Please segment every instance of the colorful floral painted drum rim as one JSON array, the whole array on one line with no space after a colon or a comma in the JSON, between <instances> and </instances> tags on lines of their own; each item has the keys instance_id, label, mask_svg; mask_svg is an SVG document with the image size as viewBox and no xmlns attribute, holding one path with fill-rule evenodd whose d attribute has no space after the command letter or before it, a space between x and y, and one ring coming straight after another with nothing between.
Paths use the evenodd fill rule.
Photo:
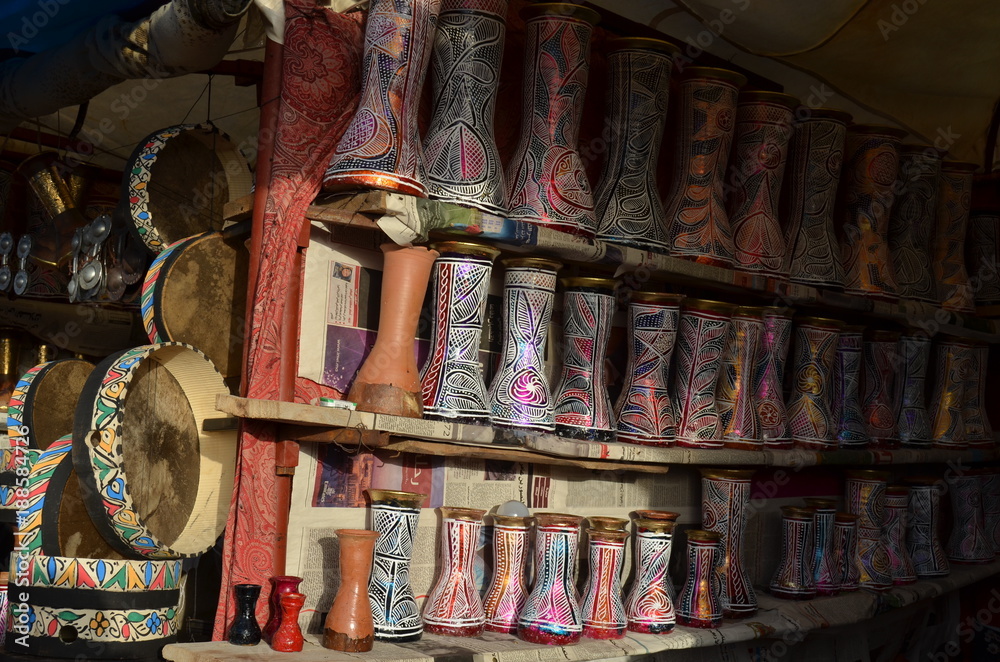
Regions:
<instances>
[{"instance_id":1,"label":"colorful floral painted drum rim","mask_svg":"<svg viewBox=\"0 0 1000 662\"><path fill-rule=\"evenodd\" d=\"M64 461L69 455L72 445L72 435L66 435L53 443L49 448L43 451L32 467L28 476L27 491L27 499L24 507L19 509L17 532L19 547L30 553L41 553L43 549L43 542L46 537L43 526L46 504L46 495L49 484L54 474L62 467L66 466Z\"/></svg>"},{"instance_id":2,"label":"colorful floral painted drum rim","mask_svg":"<svg viewBox=\"0 0 1000 662\"><path fill-rule=\"evenodd\" d=\"M122 202L132 224L131 229L153 254L157 254L166 247L185 236L171 236L171 231L162 222L155 218L149 206L153 168L158 158L173 140L187 134L204 143L213 150L219 161L219 172L223 173L228 189L229 201L250 194L252 187L252 176L246 160L226 134L210 124L185 124L165 128L152 133L139 143L129 160L131 168L124 173ZM218 184L213 181L207 183L208 192L195 191L196 195L206 195L214 192Z\"/></svg>"},{"instance_id":3,"label":"colorful floral painted drum rim","mask_svg":"<svg viewBox=\"0 0 1000 662\"><path fill-rule=\"evenodd\" d=\"M89 512L99 531L120 554L140 558L182 558L199 556L212 547L225 526L234 479L237 447L235 430L204 430L204 420L216 417L215 402L218 393L229 393L221 376L207 357L197 349L182 343L163 343L137 347L108 358L95 369L88 380L78 403L74 431L73 460ZM164 368L177 383L186 397L194 427L188 430L197 436L198 461L200 473L196 495L182 530L171 540L161 539L140 514L141 505L134 501L124 463L123 446L125 442L124 410L136 370L147 360Z\"/></svg>"},{"instance_id":4,"label":"colorful floral painted drum rim","mask_svg":"<svg viewBox=\"0 0 1000 662\"><path fill-rule=\"evenodd\" d=\"M159 275L177 248L188 243L192 242L202 235L180 239L172 243L163 249L151 263L146 273L141 293L140 312L144 328L151 343L160 343L168 340L167 335L161 335L162 324L158 324L154 316L154 294Z\"/></svg>"},{"instance_id":5,"label":"colorful floral painted drum rim","mask_svg":"<svg viewBox=\"0 0 1000 662\"><path fill-rule=\"evenodd\" d=\"M3 459L4 471L0 472L0 511L7 510L17 510L27 496L22 486L19 493L17 467L22 466L22 474L26 468L29 472L43 452L39 449L32 449L3 449Z\"/></svg>"},{"instance_id":6,"label":"colorful floral painted drum rim","mask_svg":"<svg viewBox=\"0 0 1000 662\"><path fill-rule=\"evenodd\" d=\"M68 433L72 424L76 397L94 366L89 362L78 359L63 359L39 364L28 370L19 380L10 399L7 414L7 430L11 448L24 448L45 449L63 435ZM52 394L53 388L59 392ZM55 383L49 380L55 378Z\"/></svg>"},{"instance_id":7,"label":"colorful floral painted drum rim","mask_svg":"<svg viewBox=\"0 0 1000 662\"><path fill-rule=\"evenodd\" d=\"M8 631L5 648L8 652L63 658L89 659L100 649L102 659L131 659L157 656L162 646L174 642L181 624L183 580L181 561L141 561L85 559L14 553L11 559L11 587L27 579L27 586L18 586L15 591L27 593L27 599L12 604L12 628ZM67 642L67 633L76 637Z\"/></svg>"}]
</instances>

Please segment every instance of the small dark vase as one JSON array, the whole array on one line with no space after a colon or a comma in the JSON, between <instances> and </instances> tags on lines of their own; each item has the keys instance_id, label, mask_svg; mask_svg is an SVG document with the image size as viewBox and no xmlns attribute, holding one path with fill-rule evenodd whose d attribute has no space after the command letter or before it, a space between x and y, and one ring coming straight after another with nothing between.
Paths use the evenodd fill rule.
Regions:
<instances>
[{"instance_id":1,"label":"small dark vase","mask_svg":"<svg viewBox=\"0 0 1000 662\"><path fill-rule=\"evenodd\" d=\"M234 591L237 605L236 610L236 616L229 629L228 641L235 645L249 646L258 644L261 639L261 630L255 616L256 604L260 594L261 586L256 584L239 584L234 587Z\"/></svg>"},{"instance_id":2,"label":"small dark vase","mask_svg":"<svg viewBox=\"0 0 1000 662\"><path fill-rule=\"evenodd\" d=\"M281 620L281 616L280 599L283 594L297 592L300 583L303 581L301 577L283 575L271 577L272 588L269 601L270 607L270 616L268 621L263 629L262 636L265 642L270 643L273 636L280 624Z\"/></svg>"}]
</instances>

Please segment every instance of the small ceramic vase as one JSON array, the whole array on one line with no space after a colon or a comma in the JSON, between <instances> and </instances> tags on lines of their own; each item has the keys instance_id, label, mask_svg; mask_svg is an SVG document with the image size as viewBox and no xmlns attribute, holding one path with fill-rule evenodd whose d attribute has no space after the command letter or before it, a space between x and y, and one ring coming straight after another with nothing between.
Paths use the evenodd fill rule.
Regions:
<instances>
[{"instance_id":1,"label":"small ceramic vase","mask_svg":"<svg viewBox=\"0 0 1000 662\"><path fill-rule=\"evenodd\" d=\"M974 294L970 285L965 263L965 244L972 194L973 172L977 169L977 164L945 161L942 165L937 198L937 208L934 232L932 261L941 307L947 310L969 313L975 312Z\"/></svg>"},{"instance_id":2,"label":"small ceramic vase","mask_svg":"<svg viewBox=\"0 0 1000 662\"><path fill-rule=\"evenodd\" d=\"M418 418L423 414L420 376L416 363L415 340L420 313L433 263L438 253L423 247L401 247L394 244L383 244L381 248L385 258L380 301L379 329L375 344L359 370L348 393L348 400L356 403L359 411Z\"/></svg>"},{"instance_id":3,"label":"small ceramic vase","mask_svg":"<svg viewBox=\"0 0 1000 662\"><path fill-rule=\"evenodd\" d=\"M715 398L716 385L730 325L730 320L734 306L714 301L687 299L682 304L676 345L672 395L677 423L677 446L694 448L719 448L723 446Z\"/></svg>"},{"instance_id":4,"label":"small ceramic vase","mask_svg":"<svg viewBox=\"0 0 1000 662\"><path fill-rule=\"evenodd\" d=\"M755 372L759 364L764 327L763 308L740 306L733 313L715 393L716 404L724 447L748 450L762 450L763 444L759 417L753 396L757 377Z\"/></svg>"},{"instance_id":5,"label":"small ceramic vase","mask_svg":"<svg viewBox=\"0 0 1000 662\"><path fill-rule=\"evenodd\" d=\"M784 270L793 282L829 287L842 288L844 284L844 275L839 247L833 223L834 211L841 171L847 126L851 120L850 114L827 108L815 108L804 118L796 117L793 134L789 146L785 180L782 190L784 201L782 218L784 223L786 249Z\"/></svg>"},{"instance_id":6,"label":"small ceramic vase","mask_svg":"<svg viewBox=\"0 0 1000 662\"><path fill-rule=\"evenodd\" d=\"M868 447L869 438L861 407L861 375L863 336L864 326L845 326L840 333L837 344L834 374L834 385L831 409L838 447L845 449L859 449Z\"/></svg>"},{"instance_id":7,"label":"small ceramic vase","mask_svg":"<svg viewBox=\"0 0 1000 662\"><path fill-rule=\"evenodd\" d=\"M754 615L757 610L757 599L743 559L745 529L749 514L752 470L724 469L702 469L702 529L719 534L719 551L716 568L720 586L720 597L724 618L746 618Z\"/></svg>"},{"instance_id":8,"label":"small ceramic vase","mask_svg":"<svg viewBox=\"0 0 1000 662\"><path fill-rule=\"evenodd\" d=\"M494 568L491 582L483 600L486 630L511 634L517 633L518 617L522 610L528 594L528 564L530 518L524 517L493 515L493 554Z\"/></svg>"},{"instance_id":9,"label":"small ceramic vase","mask_svg":"<svg viewBox=\"0 0 1000 662\"><path fill-rule=\"evenodd\" d=\"M795 110L800 104L798 99L783 93L760 91L748 91L740 94L729 171L727 208L735 246L734 267L739 270L779 277L788 275L784 270L785 243L778 217L779 202Z\"/></svg>"},{"instance_id":10,"label":"small ceramic vase","mask_svg":"<svg viewBox=\"0 0 1000 662\"><path fill-rule=\"evenodd\" d=\"M898 353L899 333L880 330L870 331L863 345L862 376L862 413L864 417L871 447L882 449L892 449L900 447L896 428L896 420L899 410L895 380L900 358Z\"/></svg>"},{"instance_id":11,"label":"small ceramic vase","mask_svg":"<svg viewBox=\"0 0 1000 662\"><path fill-rule=\"evenodd\" d=\"M563 349L561 379L555 391L554 419L556 432L561 436L603 442L614 441L616 436L611 404L606 385L605 359L616 303L614 293L617 282L610 279L578 277L561 279L565 289L563 303Z\"/></svg>"},{"instance_id":12,"label":"small ceramic vase","mask_svg":"<svg viewBox=\"0 0 1000 662\"><path fill-rule=\"evenodd\" d=\"M817 449L831 449L836 447L836 431L831 410L834 364L841 321L821 318L799 318L794 331L792 389L787 405L787 409L792 438L798 447Z\"/></svg>"},{"instance_id":13,"label":"small ceramic vase","mask_svg":"<svg viewBox=\"0 0 1000 662\"><path fill-rule=\"evenodd\" d=\"M651 520L657 522L671 523L675 531L677 521L680 515L676 512L646 509L634 510L634 517L638 519ZM677 593L669 572L662 578L669 596L675 605Z\"/></svg>"},{"instance_id":14,"label":"small ceramic vase","mask_svg":"<svg viewBox=\"0 0 1000 662\"><path fill-rule=\"evenodd\" d=\"M904 585L914 583L917 579L914 566L910 556L906 542L907 532L909 525L907 515L909 488L902 486L891 485L886 489L885 504L885 535L890 561L890 574L895 585Z\"/></svg>"},{"instance_id":15,"label":"small ceramic vase","mask_svg":"<svg viewBox=\"0 0 1000 662\"><path fill-rule=\"evenodd\" d=\"M480 425L488 425L490 411L479 354L483 323L493 261L501 251L489 246L468 242L449 241L430 245L439 255L433 265L432 330L430 351L420 376L424 416L428 418Z\"/></svg>"},{"instance_id":16,"label":"small ceramic vase","mask_svg":"<svg viewBox=\"0 0 1000 662\"><path fill-rule=\"evenodd\" d=\"M676 620L673 589L668 570L672 544L674 521L638 518L634 522L635 539L634 543L635 571L634 578L625 602L625 608L629 631L650 634L666 634L673 630Z\"/></svg>"},{"instance_id":17,"label":"small ceramic vase","mask_svg":"<svg viewBox=\"0 0 1000 662\"><path fill-rule=\"evenodd\" d=\"M578 642L582 636L583 627L581 610L574 586L581 521L581 517L555 513L540 513L535 515L535 581L530 594L519 617L517 635L520 639L534 643L552 645L566 645Z\"/></svg>"},{"instance_id":18,"label":"small ceramic vase","mask_svg":"<svg viewBox=\"0 0 1000 662\"><path fill-rule=\"evenodd\" d=\"M790 506L781 506L783 539L780 561L769 586L771 594L778 598L798 600L813 598L817 592L813 567L815 538L814 525L814 513L813 509Z\"/></svg>"},{"instance_id":19,"label":"small ceramic vase","mask_svg":"<svg viewBox=\"0 0 1000 662\"><path fill-rule=\"evenodd\" d=\"M987 534L985 527L985 519L981 486L979 476L974 474L955 475L950 473L945 479L948 485L952 514L952 529L946 547L946 555L951 562L963 564L975 564L991 562L994 558L994 552L992 536Z\"/></svg>"},{"instance_id":20,"label":"small ceramic vase","mask_svg":"<svg viewBox=\"0 0 1000 662\"><path fill-rule=\"evenodd\" d=\"M379 532L359 529L340 529L335 531L339 541L340 571L340 584L324 624L323 648L346 652L366 652L372 650L374 642L374 623L367 587L372 565L372 558Z\"/></svg>"},{"instance_id":21,"label":"small ceramic vase","mask_svg":"<svg viewBox=\"0 0 1000 662\"><path fill-rule=\"evenodd\" d=\"M704 67L686 67L677 92L680 96L680 131L675 149L673 184L666 196L664 222L671 255L719 266L733 266L734 247L731 229L724 202L725 175L733 137L739 88L745 84L747 78L733 71Z\"/></svg>"},{"instance_id":22,"label":"small ceramic vase","mask_svg":"<svg viewBox=\"0 0 1000 662\"><path fill-rule=\"evenodd\" d=\"M261 630L255 615L256 604L262 587L256 584L238 584L233 587L236 603L236 615L230 626L228 634L228 640L230 644L245 646L257 645L261 640Z\"/></svg>"},{"instance_id":23,"label":"small ceramic vase","mask_svg":"<svg viewBox=\"0 0 1000 662\"><path fill-rule=\"evenodd\" d=\"M476 587L473 564L482 526L482 519L487 511L467 508L441 507L442 523L439 563L441 570L424 604L423 617L425 631L433 634L453 636L477 636L482 633L485 623L485 614L479 592Z\"/></svg>"},{"instance_id":24,"label":"small ceramic vase","mask_svg":"<svg viewBox=\"0 0 1000 662\"><path fill-rule=\"evenodd\" d=\"M552 432L555 428L553 399L544 368L544 353L551 320L556 282L556 272L563 266L555 261L539 258L514 258L501 261L506 269L504 290L503 331L498 369L489 388L492 425L500 427Z\"/></svg>"},{"instance_id":25,"label":"small ceramic vase","mask_svg":"<svg viewBox=\"0 0 1000 662\"><path fill-rule=\"evenodd\" d=\"M966 376L962 412L966 441L970 447L992 448L995 444L994 435L987 412L986 385L988 377L987 373L989 349L989 345L985 343L973 342L967 353L969 360Z\"/></svg>"},{"instance_id":26,"label":"small ceramic vase","mask_svg":"<svg viewBox=\"0 0 1000 662\"><path fill-rule=\"evenodd\" d=\"M896 388L898 392L897 398L899 409L896 424L898 438L903 446L917 448L929 448L932 442L929 416L926 406L926 380L930 357L931 343L928 337L918 334L901 335L899 343L900 363L898 367Z\"/></svg>"},{"instance_id":27,"label":"small ceramic vase","mask_svg":"<svg viewBox=\"0 0 1000 662\"><path fill-rule=\"evenodd\" d=\"M270 617L262 631L262 637L265 642L270 643L272 636L280 624L281 618L280 598L282 594L298 592L299 586L303 579L296 576L283 576L270 577L270 581L272 585L269 601L270 613Z\"/></svg>"},{"instance_id":28,"label":"small ceramic vase","mask_svg":"<svg viewBox=\"0 0 1000 662\"><path fill-rule=\"evenodd\" d=\"M588 530L589 544L589 565L590 577L583 595L582 609L583 635L592 639L622 639L625 635L627 620L622 595L621 570L624 562L625 544L628 534L625 530L603 530L591 528Z\"/></svg>"},{"instance_id":29,"label":"small ceramic vase","mask_svg":"<svg viewBox=\"0 0 1000 662\"><path fill-rule=\"evenodd\" d=\"M376 641L406 642L419 640L423 631L423 626L409 580L409 568L411 560L413 542L422 505L427 498L424 494L375 489L365 490L371 501L371 528L380 533L376 544L371 575L368 584L368 592L372 610Z\"/></svg>"},{"instance_id":30,"label":"small ceramic vase","mask_svg":"<svg viewBox=\"0 0 1000 662\"><path fill-rule=\"evenodd\" d=\"M1000 304L1000 211L993 209L974 210L970 214L968 231L965 248L967 268L974 294L975 304L980 307Z\"/></svg>"},{"instance_id":31,"label":"small ceramic vase","mask_svg":"<svg viewBox=\"0 0 1000 662\"><path fill-rule=\"evenodd\" d=\"M280 652L299 652L303 650L304 639L298 621L300 612L304 604L306 597L303 593L284 593L280 599L280 606L282 614L280 625L272 637L271 646L273 650Z\"/></svg>"},{"instance_id":32,"label":"small ceramic vase","mask_svg":"<svg viewBox=\"0 0 1000 662\"><path fill-rule=\"evenodd\" d=\"M592 238L598 230L592 193L577 146L589 71L590 41L599 16L593 9L564 3L543 3L524 7L520 14L524 21L524 58L521 127L521 138L508 166L506 179L509 217L555 229Z\"/></svg>"},{"instance_id":33,"label":"small ceramic vase","mask_svg":"<svg viewBox=\"0 0 1000 662\"><path fill-rule=\"evenodd\" d=\"M684 296L651 292L632 291L629 297L628 322L629 356L622 389L614 408L618 441L659 446L673 446L676 432L675 416L668 386L670 366L676 340L679 321L679 305Z\"/></svg>"},{"instance_id":34,"label":"small ceramic vase","mask_svg":"<svg viewBox=\"0 0 1000 662\"><path fill-rule=\"evenodd\" d=\"M779 449L791 448L792 444L783 392L785 366L791 342L792 320L790 310L786 308L766 307L763 314L764 331L762 339L760 356L755 373L754 400L760 422L764 448Z\"/></svg>"},{"instance_id":35,"label":"small ceramic vase","mask_svg":"<svg viewBox=\"0 0 1000 662\"><path fill-rule=\"evenodd\" d=\"M966 398L965 392L970 371L972 345L970 341L960 338L945 336L936 344L936 356L930 412L931 420L931 431L934 447L950 449L963 449L968 447L964 417Z\"/></svg>"},{"instance_id":36,"label":"small ceramic vase","mask_svg":"<svg viewBox=\"0 0 1000 662\"><path fill-rule=\"evenodd\" d=\"M834 595L840 590L840 578L838 574L838 562L835 551L835 535L836 501L832 499L818 498L808 498L804 499L807 508L814 510L814 531L815 535L813 560L812 564L814 581L817 595L826 596Z\"/></svg>"},{"instance_id":37,"label":"small ceramic vase","mask_svg":"<svg viewBox=\"0 0 1000 662\"><path fill-rule=\"evenodd\" d=\"M940 479L932 477L921 478L916 477L909 479L910 489L908 500L908 515L907 548L914 566L915 573L919 579L946 576L950 573L950 566L939 536L941 521L940 499L944 485Z\"/></svg>"},{"instance_id":38,"label":"small ceramic vase","mask_svg":"<svg viewBox=\"0 0 1000 662\"><path fill-rule=\"evenodd\" d=\"M657 162L666 122L671 70L679 50L669 42L641 37L611 39L606 43L609 78L607 90L607 125L610 130L610 138L598 185L594 193L595 213L598 220L597 238L606 242L627 245L646 250L665 252L668 246L662 222L664 211L656 184Z\"/></svg>"},{"instance_id":39,"label":"small ceramic vase","mask_svg":"<svg viewBox=\"0 0 1000 662\"><path fill-rule=\"evenodd\" d=\"M859 589L860 579L860 573L857 561L858 550L857 529L858 515L837 512L835 517L834 528L834 555L837 561L838 588L840 592L851 592Z\"/></svg>"},{"instance_id":40,"label":"small ceramic vase","mask_svg":"<svg viewBox=\"0 0 1000 662\"><path fill-rule=\"evenodd\" d=\"M687 573L685 581L675 604L677 624L704 629L713 629L720 627L723 617L718 576L715 570L719 544L719 537L717 533L701 530L687 530Z\"/></svg>"},{"instance_id":41,"label":"small ceramic vase","mask_svg":"<svg viewBox=\"0 0 1000 662\"><path fill-rule=\"evenodd\" d=\"M889 248L897 283L899 296L931 303L938 303L931 258L931 237L935 221L938 181L941 171L941 161L939 153L932 147L924 145L905 145L899 148L900 159L896 184L897 196L893 206L889 228Z\"/></svg>"},{"instance_id":42,"label":"small ceramic vase","mask_svg":"<svg viewBox=\"0 0 1000 662\"><path fill-rule=\"evenodd\" d=\"M850 512L859 516L858 525L858 554L856 558L859 572L859 586L874 591L884 591L892 586L892 577L890 573L891 561L886 544L885 525L885 493L887 485L888 473L869 470L847 471L846 492L845 501Z\"/></svg>"}]
</instances>

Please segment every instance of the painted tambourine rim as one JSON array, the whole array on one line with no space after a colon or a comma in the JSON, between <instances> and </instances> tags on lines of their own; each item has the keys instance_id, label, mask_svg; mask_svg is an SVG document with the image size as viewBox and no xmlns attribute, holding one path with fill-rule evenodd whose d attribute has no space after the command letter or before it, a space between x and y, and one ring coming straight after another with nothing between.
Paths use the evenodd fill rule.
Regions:
<instances>
[{"instance_id":1,"label":"painted tambourine rim","mask_svg":"<svg viewBox=\"0 0 1000 662\"><path fill-rule=\"evenodd\" d=\"M229 393L222 376L203 353L186 343L169 342L137 347L111 356L97 366L86 383L77 406L74 427L73 459L88 511L98 530L116 551L131 558L186 558L199 556L209 550L224 530L235 476L236 452L236 430L205 431L203 423L207 418L216 417L215 401L218 393ZM128 487L127 472L122 460L122 414L135 367L152 357L158 360L177 381L187 396L198 432L201 469L198 491L187 523L175 541L169 544L161 540L141 522ZM95 447L89 440L95 435L99 441Z\"/></svg>"},{"instance_id":2,"label":"painted tambourine rim","mask_svg":"<svg viewBox=\"0 0 1000 662\"><path fill-rule=\"evenodd\" d=\"M211 231L175 241L160 252L150 265L145 276L140 299L140 312L145 331L151 343L158 343L170 340L165 331L165 324L161 317L155 313L157 307L155 303L158 277L161 272L165 273L169 271L167 264L168 260L172 262L171 257L179 254L178 247L186 245L204 237L215 234ZM165 332L161 335L161 330Z\"/></svg>"},{"instance_id":3,"label":"painted tambourine rim","mask_svg":"<svg viewBox=\"0 0 1000 662\"><path fill-rule=\"evenodd\" d=\"M78 362L93 366L89 361L73 358L52 360L33 367L21 376L13 391L8 404L7 419L7 426L8 438L12 448L39 448L38 443L28 423L33 421L34 413L33 389L48 372L57 365L61 365L67 362Z\"/></svg>"},{"instance_id":4,"label":"painted tambourine rim","mask_svg":"<svg viewBox=\"0 0 1000 662\"><path fill-rule=\"evenodd\" d=\"M23 476L19 477L16 470L19 464L26 465L29 472L43 452L39 449L28 448L20 450L25 457L20 461L14 449L4 449L3 455L4 471L0 472L0 511L12 511L17 510L18 480L24 480Z\"/></svg>"},{"instance_id":5,"label":"painted tambourine rim","mask_svg":"<svg viewBox=\"0 0 1000 662\"><path fill-rule=\"evenodd\" d=\"M168 141L187 131L202 131L216 134L216 151L229 185L230 201L251 193L252 175L245 159L226 134L211 124L185 124L169 127L152 133L140 142L129 159L131 166L126 172L123 182L123 204L127 204L130 231L154 254L162 252L167 246L157 228L148 207L149 195L147 184L158 155Z\"/></svg>"},{"instance_id":6,"label":"painted tambourine rim","mask_svg":"<svg viewBox=\"0 0 1000 662\"><path fill-rule=\"evenodd\" d=\"M50 483L57 471L68 475L72 468L72 461L69 455L72 445L72 435L68 434L53 442L50 447L41 453L28 475L26 507L18 510L18 521L17 534L19 538L20 547L29 553L39 553L46 549L46 540L52 537L46 523L46 509L51 507L52 499L46 500ZM56 537L55 544L57 550L59 541ZM46 551L53 551L50 545Z\"/></svg>"}]
</instances>

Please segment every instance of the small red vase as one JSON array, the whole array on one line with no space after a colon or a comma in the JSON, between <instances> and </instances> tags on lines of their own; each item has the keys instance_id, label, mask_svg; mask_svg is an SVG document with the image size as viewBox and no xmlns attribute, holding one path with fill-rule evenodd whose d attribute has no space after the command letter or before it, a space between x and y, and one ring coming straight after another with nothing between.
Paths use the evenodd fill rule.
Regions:
<instances>
[{"instance_id":1,"label":"small red vase","mask_svg":"<svg viewBox=\"0 0 1000 662\"><path fill-rule=\"evenodd\" d=\"M299 613L304 603L306 595L294 592L283 594L280 599L281 623L272 638L271 645L273 650L281 652L300 652L303 648L303 637L298 623Z\"/></svg>"},{"instance_id":2,"label":"small red vase","mask_svg":"<svg viewBox=\"0 0 1000 662\"><path fill-rule=\"evenodd\" d=\"M283 576L275 576L270 578L272 588L269 600L270 608L270 617L262 632L262 637L266 643L270 643L273 636L280 624L281 620L281 616L280 599L283 594L298 592L299 584L303 581L302 577L281 575Z\"/></svg>"}]
</instances>

